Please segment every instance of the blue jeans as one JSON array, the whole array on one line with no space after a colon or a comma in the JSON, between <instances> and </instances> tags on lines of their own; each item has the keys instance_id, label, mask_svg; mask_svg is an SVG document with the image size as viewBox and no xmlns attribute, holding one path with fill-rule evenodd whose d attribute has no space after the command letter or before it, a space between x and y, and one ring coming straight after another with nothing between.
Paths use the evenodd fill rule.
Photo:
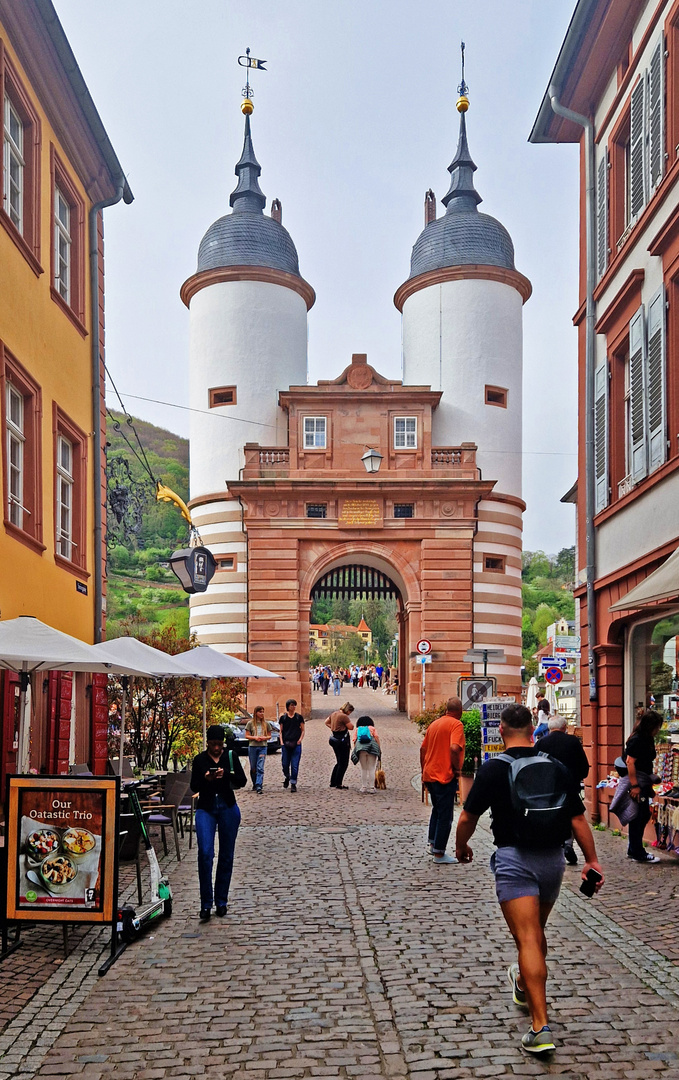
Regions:
<instances>
[{"instance_id":1,"label":"blue jeans","mask_svg":"<svg viewBox=\"0 0 679 1080\"><path fill-rule=\"evenodd\" d=\"M255 787L259 788L263 787L264 770L267 754L267 750L266 745L262 746L251 746L248 747L248 753L250 769L250 775L252 783Z\"/></svg>"},{"instance_id":2,"label":"blue jeans","mask_svg":"<svg viewBox=\"0 0 679 1080\"><path fill-rule=\"evenodd\" d=\"M454 780L447 784L439 782L425 782L430 795L432 806L429 828L428 839L434 851L438 854L445 853L452 826L456 785Z\"/></svg>"},{"instance_id":3,"label":"blue jeans","mask_svg":"<svg viewBox=\"0 0 679 1080\"><path fill-rule=\"evenodd\" d=\"M201 907L211 908L214 901L218 906L227 904L232 871L235 845L241 817L238 805L229 808L219 796L215 796L215 805L212 811L197 808L195 816L195 828L198 850L198 866L201 901ZM213 892L212 875L215 835L218 831L219 838L219 849L214 888Z\"/></svg>"},{"instance_id":4,"label":"blue jeans","mask_svg":"<svg viewBox=\"0 0 679 1080\"><path fill-rule=\"evenodd\" d=\"M286 779L290 779L293 784L297 783L298 772L302 749L301 743L299 743L291 750L282 745L282 759L281 761L283 773Z\"/></svg>"}]
</instances>

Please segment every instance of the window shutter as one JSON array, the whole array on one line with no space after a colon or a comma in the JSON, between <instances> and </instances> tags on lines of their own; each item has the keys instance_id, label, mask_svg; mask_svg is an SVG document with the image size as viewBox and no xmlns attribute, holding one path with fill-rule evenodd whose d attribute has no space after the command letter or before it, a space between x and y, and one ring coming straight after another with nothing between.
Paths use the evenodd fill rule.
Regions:
<instances>
[{"instance_id":1,"label":"window shutter","mask_svg":"<svg viewBox=\"0 0 679 1080\"><path fill-rule=\"evenodd\" d=\"M635 219L643 208L646 202L645 135L645 113L646 77L644 73L632 92L631 99L630 169L631 207L631 219Z\"/></svg>"},{"instance_id":2,"label":"window shutter","mask_svg":"<svg viewBox=\"0 0 679 1080\"><path fill-rule=\"evenodd\" d=\"M665 356L666 350L665 327L665 291L662 285L650 302L648 308L648 345L647 368L649 471L652 471L664 463L666 455L665 408Z\"/></svg>"},{"instance_id":3,"label":"window shutter","mask_svg":"<svg viewBox=\"0 0 679 1080\"><path fill-rule=\"evenodd\" d=\"M608 503L608 362L605 360L595 371L594 431L595 485L595 513L604 509Z\"/></svg>"},{"instance_id":4,"label":"window shutter","mask_svg":"<svg viewBox=\"0 0 679 1080\"><path fill-rule=\"evenodd\" d=\"M665 65L664 50L664 36L661 37L652 54L649 71L648 96L649 158L649 192L653 191L662 178L664 170L665 149L664 144L664 69Z\"/></svg>"},{"instance_id":5,"label":"window shutter","mask_svg":"<svg viewBox=\"0 0 679 1080\"><path fill-rule=\"evenodd\" d=\"M646 413L645 396L646 378L644 315L644 310L642 305L631 320L629 329L630 373L630 469L632 481L636 483L647 474L646 447Z\"/></svg>"},{"instance_id":6,"label":"window shutter","mask_svg":"<svg viewBox=\"0 0 679 1080\"><path fill-rule=\"evenodd\" d=\"M604 274L608 260L608 152L604 150L603 156L598 166L597 175L597 190L596 194L597 206L597 273L599 278Z\"/></svg>"}]
</instances>

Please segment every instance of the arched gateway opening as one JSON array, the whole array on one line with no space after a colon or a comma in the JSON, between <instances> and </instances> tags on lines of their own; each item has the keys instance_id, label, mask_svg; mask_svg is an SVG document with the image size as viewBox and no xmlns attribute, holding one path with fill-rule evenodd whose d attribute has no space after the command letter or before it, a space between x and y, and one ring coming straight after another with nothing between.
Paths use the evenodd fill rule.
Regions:
<instances>
[{"instance_id":1,"label":"arched gateway opening","mask_svg":"<svg viewBox=\"0 0 679 1080\"><path fill-rule=\"evenodd\" d=\"M400 710L405 710L406 692L406 679L407 635L404 631L407 625L401 588L384 571L373 566L358 562L353 562L344 565L336 566L324 573L316 582L311 590L311 602L321 599L330 600L378 600L395 599L397 603L397 614L398 628L396 636L397 646L393 665L397 674L397 703Z\"/></svg>"}]
</instances>

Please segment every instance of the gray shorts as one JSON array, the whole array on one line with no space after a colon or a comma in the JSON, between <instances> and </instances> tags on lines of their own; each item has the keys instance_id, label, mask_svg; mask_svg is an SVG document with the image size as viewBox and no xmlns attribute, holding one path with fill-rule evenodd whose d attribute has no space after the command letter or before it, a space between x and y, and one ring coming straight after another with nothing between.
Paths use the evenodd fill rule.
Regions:
<instances>
[{"instance_id":1,"label":"gray shorts","mask_svg":"<svg viewBox=\"0 0 679 1080\"><path fill-rule=\"evenodd\" d=\"M496 895L499 903L527 896L538 896L541 903L554 903L558 897L565 868L565 861L562 847L534 851L515 847L500 847L491 856L490 867L495 877Z\"/></svg>"}]
</instances>

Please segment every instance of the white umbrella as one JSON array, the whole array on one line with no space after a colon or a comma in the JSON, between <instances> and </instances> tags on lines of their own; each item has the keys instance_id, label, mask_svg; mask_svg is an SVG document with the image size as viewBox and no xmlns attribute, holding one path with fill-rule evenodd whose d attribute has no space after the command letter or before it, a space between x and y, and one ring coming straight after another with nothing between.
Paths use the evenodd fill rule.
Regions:
<instances>
[{"instance_id":1,"label":"white umbrella","mask_svg":"<svg viewBox=\"0 0 679 1080\"><path fill-rule=\"evenodd\" d=\"M207 682L214 678L284 678L282 676L204 645L199 646L174 656L173 660L184 668L187 673L202 679L202 700L203 742L206 746L207 722Z\"/></svg>"},{"instance_id":2,"label":"white umbrella","mask_svg":"<svg viewBox=\"0 0 679 1080\"><path fill-rule=\"evenodd\" d=\"M104 651L97 653L91 645L51 627L32 616L21 616L14 619L0 621L0 668L18 672L21 678L19 741L17 756L17 771L25 770L28 744L27 737L27 691L31 672L53 670L104 673L120 673L145 674L129 667L117 664L113 657L107 657Z\"/></svg>"},{"instance_id":3,"label":"white umbrella","mask_svg":"<svg viewBox=\"0 0 679 1080\"><path fill-rule=\"evenodd\" d=\"M555 688L551 683L546 683L545 696L550 706L550 715L556 712L557 708Z\"/></svg>"},{"instance_id":4,"label":"white umbrella","mask_svg":"<svg viewBox=\"0 0 679 1080\"><path fill-rule=\"evenodd\" d=\"M539 687L538 682L535 676L530 678L527 689L526 703L526 707L531 710L537 705L537 694Z\"/></svg>"},{"instance_id":5,"label":"white umbrella","mask_svg":"<svg viewBox=\"0 0 679 1080\"><path fill-rule=\"evenodd\" d=\"M120 637L92 646L95 650L123 665L143 671L148 677L158 678L171 677L190 677L187 672L174 662L171 656L133 637ZM122 681L122 694L120 731L119 776L123 776L123 764L128 680L125 674Z\"/></svg>"}]
</instances>

